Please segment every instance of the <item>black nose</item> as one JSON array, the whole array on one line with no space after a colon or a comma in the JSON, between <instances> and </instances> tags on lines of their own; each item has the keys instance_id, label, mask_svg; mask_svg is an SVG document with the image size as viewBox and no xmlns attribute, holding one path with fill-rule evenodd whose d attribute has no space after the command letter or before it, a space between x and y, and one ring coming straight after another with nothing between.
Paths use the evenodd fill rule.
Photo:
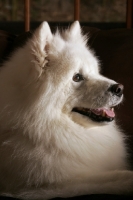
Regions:
<instances>
[{"instance_id":1,"label":"black nose","mask_svg":"<svg viewBox=\"0 0 133 200\"><path fill-rule=\"evenodd\" d=\"M116 84L112 85L109 89L109 91L113 93L115 95L119 96L119 97L123 94L124 86L121 84Z\"/></svg>"}]
</instances>

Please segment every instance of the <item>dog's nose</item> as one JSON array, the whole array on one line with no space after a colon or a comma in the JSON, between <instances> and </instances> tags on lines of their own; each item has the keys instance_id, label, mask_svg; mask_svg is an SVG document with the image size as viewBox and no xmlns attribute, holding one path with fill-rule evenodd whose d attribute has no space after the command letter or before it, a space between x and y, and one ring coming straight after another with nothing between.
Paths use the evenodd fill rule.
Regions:
<instances>
[{"instance_id":1,"label":"dog's nose","mask_svg":"<svg viewBox=\"0 0 133 200\"><path fill-rule=\"evenodd\" d=\"M113 93L115 95L119 96L119 97L123 94L124 86L121 84L116 84L112 85L109 89L109 91Z\"/></svg>"}]
</instances>

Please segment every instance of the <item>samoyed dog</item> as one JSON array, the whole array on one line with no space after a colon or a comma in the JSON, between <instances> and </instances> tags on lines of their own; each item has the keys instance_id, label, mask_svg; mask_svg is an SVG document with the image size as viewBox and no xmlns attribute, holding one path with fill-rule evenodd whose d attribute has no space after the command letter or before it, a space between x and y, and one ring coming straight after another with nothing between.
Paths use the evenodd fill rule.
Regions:
<instances>
[{"instance_id":1,"label":"samoyed dog","mask_svg":"<svg viewBox=\"0 0 133 200\"><path fill-rule=\"evenodd\" d=\"M22 199L48 199L56 197L67 197L90 194L133 194L133 172L129 170L127 159L127 154L124 140L124 135L117 127L114 121L115 116L114 109L123 99L123 85L102 76L99 72L99 64L94 54L87 45L87 37L82 35L80 26L77 20L65 31L52 34L49 26L47 22L43 22L24 46L17 49L7 61L3 65L0 70L0 175L0 194L15 197Z\"/></svg>"}]
</instances>

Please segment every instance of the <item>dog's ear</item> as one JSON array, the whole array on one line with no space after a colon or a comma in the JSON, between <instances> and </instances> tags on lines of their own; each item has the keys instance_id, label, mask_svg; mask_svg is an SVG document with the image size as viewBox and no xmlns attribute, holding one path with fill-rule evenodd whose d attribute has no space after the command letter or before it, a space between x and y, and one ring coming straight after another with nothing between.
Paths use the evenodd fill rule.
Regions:
<instances>
[{"instance_id":1,"label":"dog's ear","mask_svg":"<svg viewBox=\"0 0 133 200\"><path fill-rule=\"evenodd\" d=\"M81 29L80 24L78 21L75 21L70 27L70 28L63 32L62 36L64 40L71 41L79 42L83 40L84 40L84 36L83 38Z\"/></svg>"},{"instance_id":2,"label":"dog's ear","mask_svg":"<svg viewBox=\"0 0 133 200\"><path fill-rule=\"evenodd\" d=\"M41 51L47 50L46 49L47 45L50 43L53 37L53 36L51 32L50 28L47 22L45 21L43 22L42 22L40 26L35 30L34 35L34 41L35 39L38 43Z\"/></svg>"},{"instance_id":3,"label":"dog's ear","mask_svg":"<svg viewBox=\"0 0 133 200\"><path fill-rule=\"evenodd\" d=\"M53 36L51 32L50 28L47 22L43 22L35 31L33 34L33 36L29 42L30 42L30 46L32 63L36 64L34 69L37 69L38 72L40 77L42 73L47 65L49 60L48 59L48 50L52 40Z\"/></svg>"},{"instance_id":4,"label":"dog's ear","mask_svg":"<svg viewBox=\"0 0 133 200\"><path fill-rule=\"evenodd\" d=\"M80 26L79 21L76 21L70 26L69 33L72 37L76 37L81 35L81 30Z\"/></svg>"}]
</instances>

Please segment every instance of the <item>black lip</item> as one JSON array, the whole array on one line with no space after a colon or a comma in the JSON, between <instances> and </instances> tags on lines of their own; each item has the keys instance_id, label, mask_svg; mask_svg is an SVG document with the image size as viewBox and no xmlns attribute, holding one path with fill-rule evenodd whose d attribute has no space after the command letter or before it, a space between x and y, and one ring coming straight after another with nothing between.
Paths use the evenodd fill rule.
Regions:
<instances>
[{"instance_id":1,"label":"black lip","mask_svg":"<svg viewBox=\"0 0 133 200\"><path fill-rule=\"evenodd\" d=\"M100 115L97 115L90 110L86 110L88 111L86 112L83 110L79 110L76 108L75 108L71 111L76 112L85 116L89 117L92 121L99 122L110 122L114 120L114 118L104 117Z\"/></svg>"}]
</instances>

